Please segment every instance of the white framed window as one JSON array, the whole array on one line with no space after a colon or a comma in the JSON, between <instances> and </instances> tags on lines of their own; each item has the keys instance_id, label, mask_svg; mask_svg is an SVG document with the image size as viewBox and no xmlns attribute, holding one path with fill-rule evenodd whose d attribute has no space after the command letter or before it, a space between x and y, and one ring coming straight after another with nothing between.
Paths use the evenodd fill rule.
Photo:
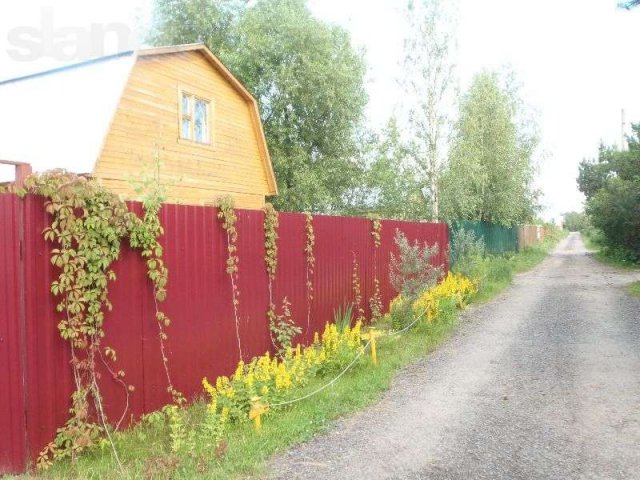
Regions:
<instances>
[{"instance_id":1,"label":"white framed window","mask_svg":"<svg viewBox=\"0 0 640 480\"><path fill-rule=\"evenodd\" d=\"M179 127L180 131L180 139L194 142L200 144L211 145L211 102L199 96L181 90L179 95L180 111L180 123Z\"/></svg>"}]
</instances>

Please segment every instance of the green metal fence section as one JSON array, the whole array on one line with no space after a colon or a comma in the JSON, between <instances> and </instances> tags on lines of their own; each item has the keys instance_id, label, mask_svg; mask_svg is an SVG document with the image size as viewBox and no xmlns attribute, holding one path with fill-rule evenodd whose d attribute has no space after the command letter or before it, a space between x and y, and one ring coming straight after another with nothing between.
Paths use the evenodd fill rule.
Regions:
<instances>
[{"instance_id":1,"label":"green metal fence section","mask_svg":"<svg viewBox=\"0 0 640 480\"><path fill-rule=\"evenodd\" d=\"M516 252L518 249L518 226L507 227L486 222L458 221L450 224L450 239L453 239L458 231L462 229L473 232L477 238L483 238L487 253L494 254L501 254L509 252Z\"/></svg>"}]
</instances>

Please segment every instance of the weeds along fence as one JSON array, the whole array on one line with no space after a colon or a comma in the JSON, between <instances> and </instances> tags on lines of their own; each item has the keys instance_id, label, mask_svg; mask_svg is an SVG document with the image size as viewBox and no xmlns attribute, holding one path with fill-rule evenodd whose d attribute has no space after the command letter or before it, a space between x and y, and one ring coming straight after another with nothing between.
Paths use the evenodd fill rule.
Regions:
<instances>
[{"instance_id":1,"label":"weeds along fence","mask_svg":"<svg viewBox=\"0 0 640 480\"><path fill-rule=\"evenodd\" d=\"M462 229L473 232L476 238L483 238L487 253L494 254L503 254L509 252L518 252L518 226L509 227L485 222L458 221L451 224L450 228L451 232L451 237L455 236L456 232Z\"/></svg>"},{"instance_id":2,"label":"weeds along fence","mask_svg":"<svg viewBox=\"0 0 640 480\"><path fill-rule=\"evenodd\" d=\"M51 222L43 207L43 198L28 196L23 199L11 194L0 194L0 386L0 473L21 472L68 418L69 398L74 389L68 342L60 339L57 326L61 314L55 311L57 300L51 293L51 281L59 274L50 261L50 245L43 240L42 231ZM161 240L169 273L168 296L162 307L172 321L165 344L174 385L192 399L201 392L201 380L231 373L239 360L230 280L226 270L226 236L214 207L164 205L160 213L165 232ZM278 270L273 285L274 301L279 305L286 296L297 324L306 330L296 341L306 342L331 319L335 308L354 300L352 277L356 259L363 303L369 315L368 301L374 291L374 271L378 275L384 307L395 296L388 279L388 266L396 228L404 232L411 241L438 243L441 248L433 263L447 265L448 227L444 224L382 221L380 248L375 247L370 219L323 216L313 216L315 268L311 276L312 288L310 327L307 331L306 241L306 216L301 214L280 213ZM118 279L109 285L109 296L114 308L106 315L104 345L113 346L118 355L114 367L126 373L125 381L136 389L129 395L127 417L129 421L171 402L160 354L152 286L146 274L146 267L139 254L125 247L114 267ZM269 303L262 211L237 210L238 252L239 327L244 359L272 350L266 313ZM126 394L106 370L100 366L105 409L110 419L119 419L125 407ZM140 214L141 206L135 202L129 206Z\"/></svg>"}]
</instances>

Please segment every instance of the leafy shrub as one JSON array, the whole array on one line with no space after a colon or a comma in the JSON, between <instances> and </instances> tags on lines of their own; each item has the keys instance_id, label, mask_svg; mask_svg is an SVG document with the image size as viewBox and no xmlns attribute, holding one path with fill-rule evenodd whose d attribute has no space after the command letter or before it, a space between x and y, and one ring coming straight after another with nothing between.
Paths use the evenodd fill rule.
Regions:
<instances>
[{"instance_id":1,"label":"leafy shrub","mask_svg":"<svg viewBox=\"0 0 640 480\"><path fill-rule=\"evenodd\" d=\"M620 150L614 147L600 146L597 159L585 160L580 164L578 182L579 188L586 198L586 211L592 225L602 231L609 251L603 253L611 258L624 262L640 261L640 191L640 124L632 124L632 133L628 138L628 149Z\"/></svg>"},{"instance_id":2,"label":"leafy shrub","mask_svg":"<svg viewBox=\"0 0 640 480\"><path fill-rule=\"evenodd\" d=\"M607 258L615 263L630 266L640 264L640 251L636 252L621 246L613 245L604 245L601 249L602 254Z\"/></svg>"},{"instance_id":3,"label":"leafy shrub","mask_svg":"<svg viewBox=\"0 0 640 480\"><path fill-rule=\"evenodd\" d=\"M443 272L441 267L434 267L432 263L433 258L438 252L437 244L430 247L425 243L422 247L416 240L412 245L400 230L396 230L394 240L399 250L398 258L392 252L390 264L390 281L393 288L401 295L395 305L391 305L391 318L393 328L397 330L404 328L411 321L411 305L422 292L433 287L441 276Z\"/></svg>"},{"instance_id":4,"label":"leafy shrub","mask_svg":"<svg viewBox=\"0 0 640 480\"><path fill-rule=\"evenodd\" d=\"M391 324L392 330L400 330L410 323L412 319L411 315L410 302L407 302L400 294L390 302L389 311L389 317Z\"/></svg>"},{"instance_id":5,"label":"leafy shrub","mask_svg":"<svg viewBox=\"0 0 640 480\"><path fill-rule=\"evenodd\" d=\"M483 237L477 237L473 231L460 228L453 237L451 243L451 263L453 272L464 276L473 280L477 287L481 287L485 282L487 274L487 266L484 260L486 249Z\"/></svg>"},{"instance_id":6,"label":"leafy shrub","mask_svg":"<svg viewBox=\"0 0 640 480\"><path fill-rule=\"evenodd\" d=\"M422 247L416 240L412 245L400 230L396 230L396 234L394 240L399 250L398 258L392 252L390 264L390 280L393 288L404 297L413 301L423 291L434 286L443 273L442 268L433 266L432 262L433 258L439 251L437 243L430 247L425 243Z\"/></svg>"},{"instance_id":7,"label":"leafy shrub","mask_svg":"<svg viewBox=\"0 0 640 480\"><path fill-rule=\"evenodd\" d=\"M615 264L632 266L640 263L640 251L636 251L612 242L610 238L605 235L603 231L598 228L591 227L582 232L588 244L598 249L601 256Z\"/></svg>"},{"instance_id":8,"label":"leafy shrub","mask_svg":"<svg viewBox=\"0 0 640 480\"><path fill-rule=\"evenodd\" d=\"M275 310L270 310L269 318L270 324L269 326L272 338L274 339L274 343L278 350L277 354L281 356L285 351L292 346L292 339L303 331L301 328L297 326L292 318L290 308L290 302L284 297L280 315L276 314Z\"/></svg>"}]
</instances>

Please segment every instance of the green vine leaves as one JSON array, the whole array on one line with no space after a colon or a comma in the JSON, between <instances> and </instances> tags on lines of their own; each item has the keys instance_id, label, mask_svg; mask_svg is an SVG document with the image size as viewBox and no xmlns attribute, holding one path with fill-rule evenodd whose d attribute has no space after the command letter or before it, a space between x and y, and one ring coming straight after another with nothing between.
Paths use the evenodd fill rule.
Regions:
<instances>
[{"instance_id":1,"label":"green vine leaves","mask_svg":"<svg viewBox=\"0 0 640 480\"><path fill-rule=\"evenodd\" d=\"M158 302L163 302L167 295L168 271L163 259L163 248L159 241L164 232L159 216L160 208L164 197L160 191L151 189L149 194L143 198L144 216L142 222L137 221L133 223L129 237L131 247L141 250L141 256L146 259L147 274L154 287L154 294L155 316L157 322L161 353L161 357L167 381L167 391L178 406L183 406L187 402L182 393L173 386L167 358L165 342L168 338L165 329L171 322L169 317L159 309Z\"/></svg>"},{"instance_id":2,"label":"green vine leaves","mask_svg":"<svg viewBox=\"0 0 640 480\"><path fill-rule=\"evenodd\" d=\"M283 358L288 350L292 347L292 341L294 337L302 332L302 329L296 325L292 317L290 307L291 305L286 296L284 297L281 308L281 312L279 315L274 312L274 316L272 320L270 317L270 327L271 335L275 337L275 343L277 350L277 355Z\"/></svg>"},{"instance_id":3,"label":"green vine leaves","mask_svg":"<svg viewBox=\"0 0 640 480\"><path fill-rule=\"evenodd\" d=\"M147 260L148 274L154 285L154 297L158 302L165 299L168 272L162 261L162 248L157 240L163 231L158 216L160 203L147 202L143 221L127 209L126 203L96 182L61 170L56 170L40 175L32 175L25 181L25 192L45 196L45 210L52 217L51 224L43 230L44 239L55 246L50 250L50 262L59 269L59 274L51 283L51 293L61 299L56 307L62 318L57 322L60 336L69 342L71 349L71 363L76 389L72 396L71 418L58 430L56 438L39 455L38 466L46 469L54 460L68 456L74 458L84 450L95 446L104 435L110 442L110 430L102 406L97 363L101 362L114 380L120 384L126 393L126 409L114 428L119 427L127 411L129 393L135 389L124 382L124 371L113 371L111 364L116 361L116 351L108 346L103 346L105 315L112 307L109 297L108 283L117 280L111 265L119 258L122 241L127 237L133 248L140 249ZM92 400L99 424L92 421L88 406ZM158 310L156 317L165 325L169 320ZM168 377L170 390L174 390Z\"/></svg>"},{"instance_id":4,"label":"green vine leaves","mask_svg":"<svg viewBox=\"0 0 640 480\"><path fill-rule=\"evenodd\" d=\"M381 245L381 239L382 223L381 221L377 219L373 219L372 222L372 229L371 234L373 238L375 248L378 249Z\"/></svg>"},{"instance_id":5,"label":"green vine leaves","mask_svg":"<svg viewBox=\"0 0 640 480\"><path fill-rule=\"evenodd\" d=\"M277 242L278 238L279 218L278 213L272 205L267 203L264 208L265 263L268 277L269 305L267 313L267 317L269 321L269 330L271 341L278 355L282 357L287 350L292 346L292 339L297 335L301 333L301 328L296 326L291 314L290 303L286 297L283 299L280 314L277 313L275 304L273 298L273 282L276 276L278 261L278 249Z\"/></svg>"},{"instance_id":6,"label":"green vine leaves","mask_svg":"<svg viewBox=\"0 0 640 480\"><path fill-rule=\"evenodd\" d=\"M372 229L371 233L374 243L375 250L374 251L374 292L372 296L369 300L369 304L371 312L371 321L375 322L381 319L383 315L383 309L382 298L380 290L380 283L377 272L377 253L381 245L381 241L382 221L373 218L372 223Z\"/></svg>"},{"instance_id":7,"label":"green vine leaves","mask_svg":"<svg viewBox=\"0 0 640 480\"><path fill-rule=\"evenodd\" d=\"M314 253L315 241L315 237L313 223L313 216L309 213L305 213L305 227L306 239L304 251L306 256L306 278L307 300L307 332L311 331L310 330L311 310L314 292L313 291L313 282L312 280L315 268L316 259Z\"/></svg>"},{"instance_id":8,"label":"green vine leaves","mask_svg":"<svg viewBox=\"0 0 640 480\"><path fill-rule=\"evenodd\" d=\"M221 220L223 229L225 230L227 239L227 252L226 271L230 278L232 289L232 300L238 349L240 359L244 358L242 352L240 333L239 310L239 300L240 292L237 283L239 258L237 254L237 245L238 233L236 228L237 216L235 212L233 199L229 196L218 197L217 203L218 211L217 217Z\"/></svg>"},{"instance_id":9,"label":"green vine leaves","mask_svg":"<svg viewBox=\"0 0 640 480\"><path fill-rule=\"evenodd\" d=\"M278 253L278 247L277 243L278 237L279 219L279 215L271 203L267 203L264 208L264 225L265 247L265 262L270 285L270 296L271 294L271 283L274 279L277 271Z\"/></svg>"},{"instance_id":10,"label":"green vine leaves","mask_svg":"<svg viewBox=\"0 0 640 480\"><path fill-rule=\"evenodd\" d=\"M352 252L353 256L352 283L352 287L353 291L354 299L353 305L355 310L356 316L356 321L364 322L366 321L365 312L362 302L361 284L360 281L359 267L355 253L356 252Z\"/></svg>"},{"instance_id":11,"label":"green vine leaves","mask_svg":"<svg viewBox=\"0 0 640 480\"><path fill-rule=\"evenodd\" d=\"M276 307L273 298L273 282L277 273L278 251L277 241L278 237L279 218L278 213L271 203L267 203L264 208L264 219L265 255L265 262L268 279L268 283L269 305L267 313L267 317L269 322L269 331L272 344L277 351L282 348L278 342L277 319Z\"/></svg>"}]
</instances>

